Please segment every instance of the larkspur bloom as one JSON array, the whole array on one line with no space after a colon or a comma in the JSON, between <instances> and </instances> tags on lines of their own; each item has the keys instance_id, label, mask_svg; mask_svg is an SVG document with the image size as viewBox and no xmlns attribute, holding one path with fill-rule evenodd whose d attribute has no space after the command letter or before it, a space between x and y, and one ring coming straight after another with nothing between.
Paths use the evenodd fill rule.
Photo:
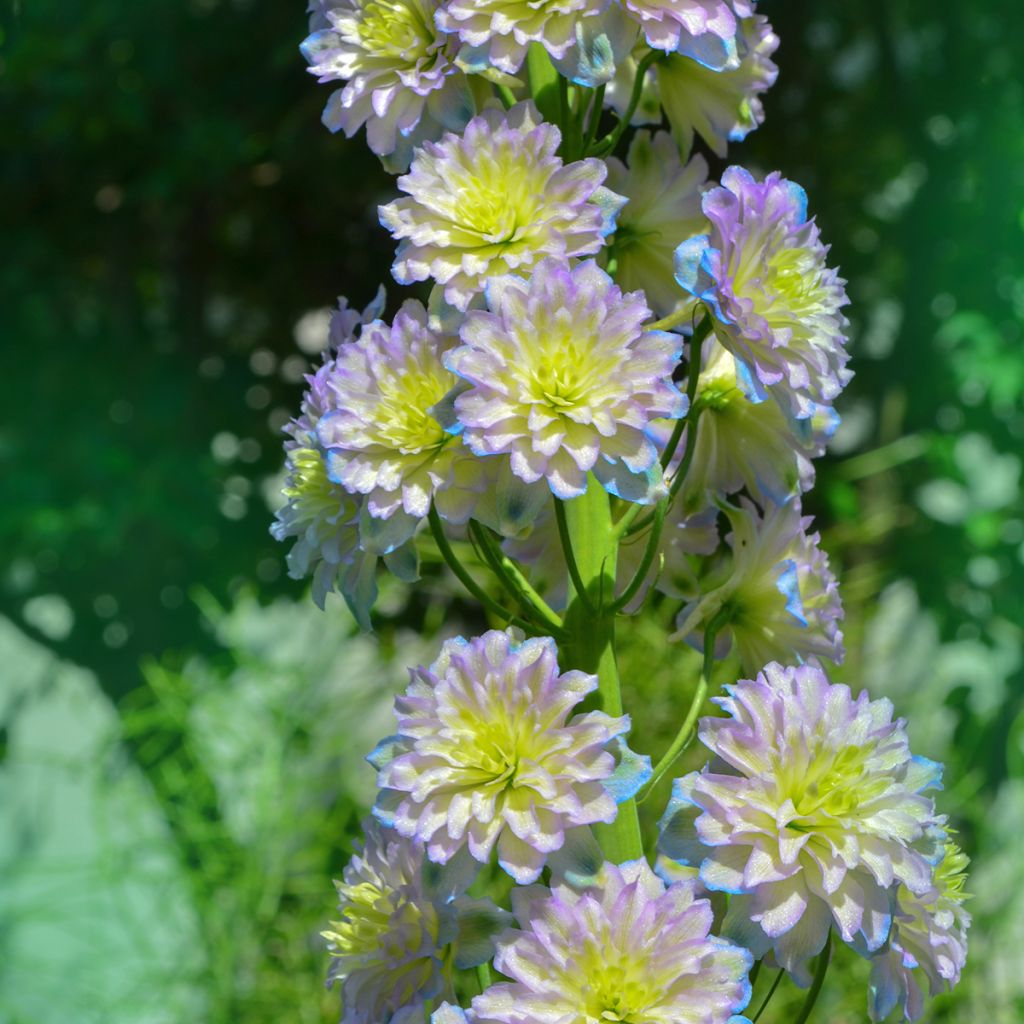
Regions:
<instances>
[{"instance_id":1,"label":"larkspur bloom","mask_svg":"<svg viewBox=\"0 0 1024 1024\"><path fill-rule=\"evenodd\" d=\"M831 405L851 376L845 367L848 359L844 334L847 322L840 309L848 302L842 279L825 263L828 249L822 245L816 224L806 218L806 195L799 186L774 173L759 183L744 168L733 166L722 175L722 186L705 193L702 207L711 224L711 232L682 242L676 253L677 280L686 291L705 303L712 313L716 337L739 361L741 385L749 396L760 400L770 395L797 418L808 418L821 405Z\"/></svg>"},{"instance_id":2,"label":"larkspur bloom","mask_svg":"<svg viewBox=\"0 0 1024 1024\"><path fill-rule=\"evenodd\" d=\"M443 356L457 341L430 329L426 311L416 300L407 300L390 325L378 320L364 327L358 339L341 347L324 384L324 412L317 423L317 436L326 453L329 477L352 494L364 495L369 519L387 520L399 514L391 547L403 542L436 501L441 516L464 523L472 511L475 477L472 460L456 438L445 429L434 413L458 381L443 365ZM374 525L364 518L364 528Z\"/></svg>"},{"instance_id":3,"label":"larkspur bloom","mask_svg":"<svg viewBox=\"0 0 1024 1024\"><path fill-rule=\"evenodd\" d=\"M586 492L588 471L610 492L632 501L651 502L662 487L657 448L646 432L650 421L660 417L677 418L685 412L686 400L671 380L682 347L679 336L641 328L651 314L642 293L623 293L592 260L572 268L555 257L540 262L528 280L512 275L491 279L486 290L488 310L471 310L459 334L463 344L446 355L446 365L470 385L455 401L455 411L464 428L465 441L477 456L509 454L513 473L529 484L544 478L555 495L566 500Z\"/></svg>"},{"instance_id":4,"label":"larkspur bloom","mask_svg":"<svg viewBox=\"0 0 1024 1024\"><path fill-rule=\"evenodd\" d=\"M614 224L614 214L625 200L602 187L607 169L601 160L588 159L565 165L556 153L562 139L558 128L543 121L532 103L520 103L507 112L489 109L471 121L462 135L448 134L438 143L426 143L414 158L409 173L398 179L399 188L409 194L379 208L381 221L400 242L392 272L402 285L432 278L444 287L445 299L463 311L491 277L510 272L526 273L545 256L573 257L598 253Z\"/></svg>"},{"instance_id":5,"label":"larkspur bloom","mask_svg":"<svg viewBox=\"0 0 1024 1024\"><path fill-rule=\"evenodd\" d=\"M652 71L658 94L674 136L685 154L691 150L695 131L719 157L724 157L730 142L740 142L763 122L764 116L760 95L774 84L779 70L770 58L779 45L779 40L765 17L756 16L740 22L736 41L739 57L738 66L715 70L699 60L682 55L674 55L658 63Z\"/></svg>"},{"instance_id":6,"label":"larkspur bloom","mask_svg":"<svg viewBox=\"0 0 1024 1024\"><path fill-rule=\"evenodd\" d=\"M462 42L486 55L487 60L501 71L512 74L518 71L524 62L528 46L534 42L541 44L553 58L562 58L575 46L581 22L602 14L608 6L610 0L442 0L437 15L437 23L444 31L455 34Z\"/></svg>"},{"instance_id":7,"label":"larkspur bloom","mask_svg":"<svg viewBox=\"0 0 1024 1024\"><path fill-rule=\"evenodd\" d=\"M395 702L399 733L383 742L371 757L382 790L374 812L401 833L425 842L429 858L444 864L466 846L474 859L485 863L496 846L500 865L521 884L536 880L549 855L563 846L566 829L614 820L617 811L612 780L616 767L612 741L629 730L629 717L613 718L599 711L569 716L576 704L597 687L597 677L573 670L559 675L555 643L550 637L518 641L506 632L492 631L470 641L459 638L445 642L437 660L428 668L415 668L409 688Z\"/></svg>"},{"instance_id":8,"label":"larkspur bloom","mask_svg":"<svg viewBox=\"0 0 1024 1024\"><path fill-rule=\"evenodd\" d=\"M844 652L839 624L843 614L837 584L817 534L807 533L813 519L801 515L800 502L795 498L779 506L769 506L762 515L750 501L741 498L741 507L725 506L732 530L726 537L732 560L722 571L712 572L701 583L701 596L682 608L673 639L686 639L700 647L702 630L717 619L719 624L716 652L723 656L734 642L745 672L754 672L772 660L789 664L821 657L840 663Z\"/></svg>"},{"instance_id":9,"label":"larkspur bloom","mask_svg":"<svg viewBox=\"0 0 1024 1024\"><path fill-rule=\"evenodd\" d=\"M741 18L752 17L754 5L752 0L624 0L624 7L640 26L650 48L670 53L683 53L718 71L739 65L736 40Z\"/></svg>"},{"instance_id":10,"label":"larkspur bloom","mask_svg":"<svg viewBox=\"0 0 1024 1024\"><path fill-rule=\"evenodd\" d=\"M626 164L614 157L608 159L608 186L627 198L628 202L617 218L611 253L616 261L615 280L625 290L643 289L651 308L659 318L681 309L688 299L679 289L674 277L674 252L680 241L706 230L707 223L701 208L702 187L707 179L707 165L702 156L696 156L684 165L680 160L677 147L668 133L636 132L630 146Z\"/></svg>"},{"instance_id":11,"label":"larkspur bloom","mask_svg":"<svg viewBox=\"0 0 1024 1024\"><path fill-rule=\"evenodd\" d=\"M323 451L315 447L297 446L288 449L286 456L286 478L282 491L286 501L278 511L271 531L276 540L296 539L287 556L288 575L297 580L312 576L312 596L319 608L324 609L327 595L339 584L344 588L346 575L357 564L359 553L358 519L360 510L358 500L328 479Z\"/></svg>"},{"instance_id":12,"label":"larkspur bloom","mask_svg":"<svg viewBox=\"0 0 1024 1024\"><path fill-rule=\"evenodd\" d=\"M772 949L777 962L806 983L806 962L823 948L833 923L843 940L872 953L880 949L891 931L893 886L902 885L917 896L930 891L933 864L941 854L943 822L926 790L939 784L941 769L937 764L911 755L903 721L892 719L893 707L886 699L872 701L864 691L855 699L847 686L832 685L818 667L807 665L791 668L770 663L757 678L726 687L728 696L714 699L729 717L701 719L699 740L716 758L715 764L676 781L672 800L662 820L661 851L676 860L700 867L700 879L708 889L732 893L723 931L759 957Z\"/></svg>"},{"instance_id":13,"label":"larkspur bloom","mask_svg":"<svg viewBox=\"0 0 1024 1024\"><path fill-rule=\"evenodd\" d=\"M279 542L294 538L294 543L286 558L289 574L294 580L312 576L312 597L322 610L328 594L338 588L363 628L369 628L369 610L376 596L375 574L377 555L361 548L359 524L363 501L329 479L325 454L317 438L317 426L327 402L327 382L335 367L330 347L316 372L308 376L299 416L285 427L286 478L282 488L284 503L278 510L270 532ZM351 309L343 298L331 319L331 330L336 339L352 335L376 309L378 299L362 313Z\"/></svg>"},{"instance_id":14,"label":"larkspur bloom","mask_svg":"<svg viewBox=\"0 0 1024 1024\"><path fill-rule=\"evenodd\" d=\"M468 858L443 870L426 860L424 848L371 820L364 824L364 840L358 844L337 887L340 915L322 935L327 939L332 959L328 984L341 983L343 1006L342 1024L421 1024L430 1000L451 995L451 981L444 968L448 954L462 967L489 960L492 949L491 936L508 918L488 901L469 899L464 895L476 872Z\"/></svg>"},{"instance_id":15,"label":"larkspur bloom","mask_svg":"<svg viewBox=\"0 0 1024 1024\"><path fill-rule=\"evenodd\" d=\"M496 968L512 980L493 985L474 999L466 1016L470 1024L592 1024L603 1021L642 1021L646 1024L724 1024L749 1001L750 987L747 976L753 960L747 951L709 934L714 918L709 901L696 898L693 882L682 881L666 886L642 859L603 866L596 885L580 890L558 883L550 890L540 886L512 890L512 906L520 929L505 931L497 940Z\"/></svg>"},{"instance_id":16,"label":"larkspur bloom","mask_svg":"<svg viewBox=\"0 0 1024 1024\"><path fill-rule=\"evenodd\" d=\"M919 1020L924 1010L923 974L931 996L953 988L958 982L967 957L967 930L970 924L970 916L964 907L967 858L953 842L948 841L933 874L933 886L926 894L916 895L905 886L899 887L890 942L872 958L869 1010L872 1021L883 1021L898 1005L907 1021Z\"/></svg>"},{"instance_id":17,"label":"larkspur bloom","mask_svg":"<svg viewBox=\"0 0 1024 1024\"><path fill-rule=\"evenodd\" d=\"M814 481L813 459L821 456L839 421L832 409L820 406L809 418L797 419L773 401L752 401L741 388L736 358L712 338L705 341L695 401L699 417L694 455L680 494L683 506L690 514L706 507L710 500L733 494L744 488L763 505L785 503L793 494L809 490Z\"/></svg>"},{"instance_id":18,"label":"larkspur bloom","mask_svg":"<svg viewBox=\"0 0 1024 1024\"><path fill-rule=\"evenodd\" d=\"M350 138L365 124L369 147L380 157L391 157L392 165L406 166L413 144L440 135L444 129L459 129L473 114L473 96L464 76L453 61L449 40L435 25L436 0L338 0L329 4L320 0L312 6L311 34L302 45L302 53L320 82L346 80L348 84L331 95L324 112L324 123L333 131L341 130Z\"/></svg>"}]
</instances>

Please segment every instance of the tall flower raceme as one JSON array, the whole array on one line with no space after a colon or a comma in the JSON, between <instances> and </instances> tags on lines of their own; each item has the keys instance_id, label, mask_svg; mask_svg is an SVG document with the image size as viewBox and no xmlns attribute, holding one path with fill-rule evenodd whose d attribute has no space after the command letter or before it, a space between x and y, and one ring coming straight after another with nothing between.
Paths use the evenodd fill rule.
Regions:
<instances>
[{"instance_id":1,"label":"tall flower raceme","mask_svg":"<svg viewBox=\"0 0 1024 1024\"><path fill-rule=\"evenodd\" d=\"M848 379L844 288L799 188L776 171L759 178L737 165L708 181L707 151L719 157L764 119L760 96L775 81L777 36L752 0L314 0L305 55L321 79L340 82L325 119L350 137L362 127L388 170L406 171L378 212L396 244L393 277L424 292L385 311L383 294L362 314L342 303L287 439L284 500L272 532L291 543L289 572L311 578L318 605L336 588L368 629L379 570L410 583L449 571L489 624L471 639L447 639L395 702L396 728L369 756L379 784L371 821L339 885L339 919L326 933L346 1024L493 1024L730 1023L753 997L761 1019L776 987L753 972L754 963L783 968L807 993L796 1020L809 1020L835 946L869 959L869 1016L920 1018L926 998L954 986L966 961L965 863L933 798L940 768L914 755L890 703L829 682L821 666L844 657L838 580L801 504L837 420L835 406ZM681 650L671 696L631 709L618 675L617 637L635 628L633 639L688 641L702 657ZM697 736L710 759L702 770L680 773L652 849L641 821L680 755ZM650 721L666 705L679 717L673 741L648 757ZM743 674L716 699L721 715L700 718L709 694Z\"/></svg>"}]
</instances>

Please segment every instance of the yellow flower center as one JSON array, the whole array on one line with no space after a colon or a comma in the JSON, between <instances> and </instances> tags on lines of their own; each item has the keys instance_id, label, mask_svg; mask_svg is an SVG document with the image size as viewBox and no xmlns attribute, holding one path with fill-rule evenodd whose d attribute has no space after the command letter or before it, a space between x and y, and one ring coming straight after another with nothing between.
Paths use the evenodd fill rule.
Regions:
<instances>
[{"instance_id":1,"label":"yellow flower center","mask_svg":"<svg viewBox=\"0 0 1024 1024\"><path fill-rule=\"evenodd\" d=\"M454 720L447 722L450 733L457 738L448 756L460 767L460 779L463 786L502 792L530 784L519 777L524 762L540 763L549 751L549 737L537 724L526 706L489 706L485 717L471 705L458 706Z\"/></svg>"},{"instance_id":2,"label":"yellow flower center","mask_svg":"<svg viewBox=\"0 0 1024 1024\"><path fill-rule=\"evenodd\" d=\"M404 960L417 950L420 937L425 934L435 942L439 932L439 923L433 906L429 902L418 903L403 898L400 892L383 887L372 881L367 880L354 885L342 885L339 890L344 902L341 920L331 922L331 929L322 933L332 944L331 954L336 957L368 957L375 961ZM410 940L418 942L415 948L408 948ZM409 965L415 970L416 961Z\"/></svg>"},{"instance_id":3,"label":"yellow flower center","mask_svg":"<svg viewBox=\"0 0 1024 1024\"><path fill-rule=\"evenodd\" d=\"M429 53L437 38L431 14L423 0L370 0L363 9L360 21L358 44L373 56L385 58L399 58L411 64Z\"/></svg>"},{"instance_id":4,"label":"yellow flower center","mask_svg":"<svg viewBox=\"0 0 1024 1024\"><path fill-rule=\"evenodd\" d=\"M662 993L653 989L649 969L640 956L625 954L616 948L610 935L592 936L584 953L574 965L574 970L583 979L580 1022L585 1021L589 1024L608 1022L615 1024L647 1024L651 1019L650 1010Z\"/></svg>"},{"instance_id":5,"label":"yellow flower center","mask_svg":"<svg viewBox=\"0 0 1024 1024\"><path fill-rule=\"evenodd\" d=\"M844 827L838 820L854 813L859 807L875 799L887 789L890 781L881 774L867 774L866 766L871 750L862 746L849 746L834 750L812 746L808 756L793 755L793 751L788 751L785 759L779 758L776 767L783 799L791 798L799 818L787 826L795 832L813 832Z\"/></svg>"},{"instance_id":6,"label":"yellow flower center","mask_svg":"<svg viewBox=\"0 0 1024 1024\"><path fill-rule=\"evenodd\" d=\"M818 263L814 253L800 246L771 246L766 264L759 259L758 246L745 247L755 258L740 263L734 278L733 289L738 296L750 298L770 323L778 321L786 322L816 313L824 307L824 290L821 285ZM769 301L765 309L766 296Z\"/></svg>"},{"instance_id":7,"label":"yellow flower center","mask_svg":"<svg viewBox=\"0 0 1024 1024\"><path fill-rule=\"evenodd\" d=\"M375 410L371 433L375 441L385 447L407 455L435 451L445 446L452 438L428 411L442 399L451 388L452 378L441 368L393 375L379 382L381 400Z\"/></svg>"},{"instance_id":8,"label":"yellow flower center","mask_svg":"<svg viewBox=\"0 0 1024 1024\"><path fill-rule=\"evenodd\" d=\"M290 458L292 468L291 477L283 489L284 496L295 503L304 515L312 519L322 514L332 514L338 511L339 499L336 487L328 478L324 461L320 452L312 448L303 448L292 451Z\"/></svg>"}]
</instances>

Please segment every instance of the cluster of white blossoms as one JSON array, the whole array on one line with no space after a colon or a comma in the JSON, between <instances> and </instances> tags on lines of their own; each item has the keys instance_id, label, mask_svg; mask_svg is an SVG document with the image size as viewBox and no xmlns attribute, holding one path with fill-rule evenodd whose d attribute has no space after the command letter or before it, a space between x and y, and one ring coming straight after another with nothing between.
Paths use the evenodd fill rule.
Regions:
<instances>
[{"instance_id":1,"label":"cluster of white blossoms","mask_svg":"<svg viewBox=\"0 0 1024 1024\"><path fill-rule=\"evenodd\" d=\"M338 885L339 918L326 933L346 1024L730 1024L745 1009L764 963L808 990L800 1021L809 1019L835 944L870 960L869 1015L920 1017L925 998L955 984L966 959L965 861L932 797L940 768L913 754L891 704L828 681L825 666L844 660L838 581L802 503L838 419L833 406L849 380L844 287L796 183L715 163L764 119L760 96L775 82L777 38L754 0L314 0L304 53L319 80L339 83L324 111L328 126L351 136L365 126L369 146L398 177L378 216L395 241L394 281L420 291L386 312L384 292L361 314L342 301L286 443L286 482L274 536L291 542L289 572L310 579L319 606L338 589L364 628L372 628L379 571L410 582L450 573L469 593L480 636L447 638L395 702L395 729L369 754L379 789L363 839ZM623 706L616 659L616 623L656 608L666 643L690 644L703 653L700 677L680 682L678 734L654 764ZM708 751L708 765L677 779L659 828L642 829L638 809L694 738ZM700 717L715 677L733 673L714 715Z\"/></svg>"}]
</instances>

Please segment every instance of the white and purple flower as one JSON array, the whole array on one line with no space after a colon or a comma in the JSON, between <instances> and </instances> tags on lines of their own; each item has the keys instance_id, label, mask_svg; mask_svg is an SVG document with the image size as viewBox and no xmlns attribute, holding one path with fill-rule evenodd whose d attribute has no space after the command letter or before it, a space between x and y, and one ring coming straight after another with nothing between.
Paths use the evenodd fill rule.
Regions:
<instances>
[{"instance_id":1,"label":"white and purple flower","mask_svg":"<svg viewBox=\"0 0 1024 1024\"><path fill-rule=\"evenodd\" d=\"M572 268L564 260L544 259L527 279L511 275L491 279L486 290L488 310L470 310L460 333L463 345L447 354L446 365L469 385L455 402L455 413L463 425L465 441L477 456L509 454L513 473L528 484L543 479L558 498L569 499L585 493L589 472L611 493L636 502L654 501L663 488L657 449L647 430L652 420L662 417L677 418L685 413L686 400L671 379L683 345L680 336L641 327L652 315L641 292L623 293L592 260Z\"/></svg>"},{"instance_id":2,"label":"white and purple flower","mask_svg":"<svg viewBox=\"0 0 1024 1024\"><path fill-rule=\"evenodd\" d=\"M364 823L364 836L345 869L342 881L336 883L339 902L339 917L322 936L327 939L332 960L328 976L330 985L340 981L343 1004L342 1024L421 1024L432 1000L452 996L449 961L460 967L470 967L490 959L493 952L492 935L508 923L508 915L488 900L474 900L464 894L476 875L476 866L467 857L439 869L427 860L422 846L371 820Z\"/></svg>"},{"instance_id":3,"label":"white and purple flower","mask_svg":"<svg viewBox=\"0 0 1024 1024\"><path fill-rule=\"evenodd\" d=\"M676 251L676 278L685 291L706 304L712 312L716 337L738 360L741 386L750 397L761 400L771 395L796 418L810 418L818 407L832 404L850 378L844 332L848 324L840 309L848 302L843 281L826 263L827 249L821 242L816 224L806 218L806 196L802 189L775 172L759 183L744 169L733 165L724 173L721 187L710 190L703 198L703 210L711 225L710 233L689 238Z\"/></svg>"},{"instance_id":4,"label":"white and purple flower","mask_svg":"<svg viewBox=\"0 0 1024 1024\"><path fill-rule=\"evenodd\" d=\"M370 149L396 167L407 166L413 145L465 124L473 114L473 98L464 75L454 62L449 38L435 25L436 0L336 0L332 4L320 0L312 6L311 34L302 45L302 53L320 82L342 80L348 83L330 96L322 118L327 127L351 137L365 124Z\"/></svg>"},{"instance_id":5,"label":"white and purple flower","mask_svg":"<svg viewBox=\"0 0 1024 1024\"><path fill-rule=\"evenodd\" d=\"M816 474L812 460L822 455L838 424L838 416L830 407L819 407L806 419L797 419L775 402L751 400L742 388L736 358L711 337L702 345L702 365L694 406L699 415L694 455L680 493L684 509L692 514L707 506L710 501L737 493L744 488L763 505L785 503L792 495L810 490Z\"/></svg>"},{"instance_id":6,"label":"white and purple flower","mask_svg":"<svg viewBox=\"0 0 1024 1024\"><path fill-rule=\"evenodd\" d=\"M470 1024L583 1024L602 1021L653 1024L724 1024L746 1005L751 994L747 975L753 960L747 951L710 934L714 919L709 900L697 898L693 882L681 881L667 886L642 859L618 865L604 864L594 884L580 891L564 884L517 889L512 892L513 910L520 927L506 931L497 940L496 968L511 980L493 985L474 998L465 1016Z\"/></svg>"},{"instance_id":7,"label":"white and purple flower","mask_svg":"<svg viewBox=\"0 0 1024 1024\"><path fill-rule=\"evenodd\" d=\"M457 382L442 361L457 340L431 330L425 309L415 300L407 300L390 325L378 320L364 327L357 341L342 345L323 383L324 411L317 424L317 438L325 451L329 478L350 493L365 496L364 530L375 528L371 520L396 520L386 551L405 541L436 500L440 515L455 522L465 522L471 514L479 473L458 438L448 432L434 414Z\"/></svg>"},{"instance_id":8,"label":"white and purple flower","mask_svg":"<svg viewBox=\"0 0 1024 1024\"><path fill-rule=\"evenodd\" d=\"M573 257L596 254L615 225L615 215L625 200L602 187L607 167L598 159L588 159L564 165L557 153L562 137L557 127L543 121L532 103L521 103L506 113L491 108L472 120L462 135L448 134L438 143L426 143L415 155L409 173L398 179L398 185L407 195L379 208L381 221L400 242L393 270L396 279L403 285L432 278L443 287L446 300L463 311L491 277L511 272L526 273L546 256Z\"/></svg>"},{"instance_id":9,"label":"white and purple flower","mask_svg":"<svg viewBox=\"0 0 1024 1024\"><path fill-rule=\"evenodd\" d=\"M779 506L769 506L762 515L748 499L741 499L741 507L723 506L733 528L726 540L732 555L731 562L719 572L713 571L701 581L701 596L685 606L678 616L674 639L685 639L700 648L703 630L716 623L716 652L723 656L735 642L744 671L754 672L772 660L792 664L822 657L840 663L844 652L839 624L843 614L837 584L817 534L807 533L813 519L801 515L800 502L794 498Z\"/></svg>"},{"instance_id":10,"label":"white and purple flower","mask_svg":"<svg viewBox=\"0 0 1024 1024\"><path fill-rule=\"evenodd\" d=\"M701 207L701 198L708 171L706 162L699 154L685 164L680 160L677 146L667 132L638 131L632 140L625 163L613 157L607 159L609 187L629 200L617 217L611 253L615 261L615 278L620 287L628 291L643 290L654 313L660 318L696 302L680 290L674 277L674 252L680 241L707 230L707 222Z\"/></svg>"},{"instance_id":11,"label":"white and purple flower","mask_svg":"<svg viewBox=\"0 0 1024 1024\"><path fill-rule=\"evenodd\" d=\"M669 53L682 53L717 71L737 66L739 62L736 39L741 19L752 16L754 7L752 0L623 0L626 11L639 23L645 39L651 48Z\"/></svg>"},{"instance_id":12,"label":"white and purple flower","mask_svg":"<svg viewBox=\"0 0 1024 1024\"><path fill-rule=\"evenodd\" d=\"M968 860L953 841L948 841L933 874L933 887L925 894L915 894L902 884L896 895L896 910L889 942L872 957L869 993L869 1013L873 1021L882 1021L899 1006L906 1021L917 1021L924 1013L923 979L932 997L957 985L967 958L967 932L971 919L963 904L968 897L964 890Z\"/></svg>"},{"instance_id":13,"label":"white and purple flower","mask_svg":"<svg viewBox=\"0 0 1024 1024\"><path fill-rule=\"evenodd\" d=\"M604 13L610 0L441 0L437 15L437 24L446 32L454 34L473 51L480 53L496 68L505 73L516 74L525 60L530 43L539 43L555 59L563 58L577 43L577 34L585 22Z\"/></svg>"},{"instance_id":14,"label":"white and purple flower","mask_svg":"<svg viewBox=\"0 0 1024 1024\"><path fill-rule=\"evenodd\" d=\"M830 684L820 669L810 665L788 668L771 663L757 677L726 688L728 696L715 699L728 717L700 719L699 739L715 758L714 764L676 781L672 800L662 820L661 850L675 860L699 867L699 878L708 889L732 893L724 932L759 957L771 950L777 962L806 983L806 962L820 952L833 925L844 940L870 953L881 950L892 927L894 886L903 886L917 897L932 889L933 864L942 856L943 822L926 790L939 786L941 770L937 764L911 755L903 721L893 719L889 700L870 700L864 691L855 699L847 686Z\"/></svg>"},{"instance_id":15,"label":"white and purple flower","mask_svg":"<svg viewBox=\"0 0 1024 1024\"><path fill-rule=\"evenodd\" d=\"M374 814L403 834L423 842L431 859L444 864L466 847L475 860L486 862L495 848L502 867L522 885L537 879L549 855L563 846L566 830L616 819L616 797L625 798L615 777L617 741L629 728L629 717L612 718L599 710L570 716L575 705L597 687L597 677L577 671L559 673L555 643L551 638L518 639L500 630L469 641L459 638L447 641L431 667L412 670L410 687L395 701L398 734L382 742L369 760L379 769L380 794Z\"/></svg>"},{"instance_id":16,"label":"white and purple flower","mask_svg":"<svg viewBox=\"0 0 1024 1024\"><path fill-rule=\"evenodd\" d=\"M780 43L766 17L755 16L741 20L738 27L733 51L738 56L735 63L719 68L708 66L708 60L679 53L658 62L651 76L656 78L657 92L674 136L683 152L688 153L692 148L694 132L719 156L724 158L729 143L740 142L764 121L764 113L760 96L774 84L779 70L770 58Z\"/></svg>"}]
</instances>

